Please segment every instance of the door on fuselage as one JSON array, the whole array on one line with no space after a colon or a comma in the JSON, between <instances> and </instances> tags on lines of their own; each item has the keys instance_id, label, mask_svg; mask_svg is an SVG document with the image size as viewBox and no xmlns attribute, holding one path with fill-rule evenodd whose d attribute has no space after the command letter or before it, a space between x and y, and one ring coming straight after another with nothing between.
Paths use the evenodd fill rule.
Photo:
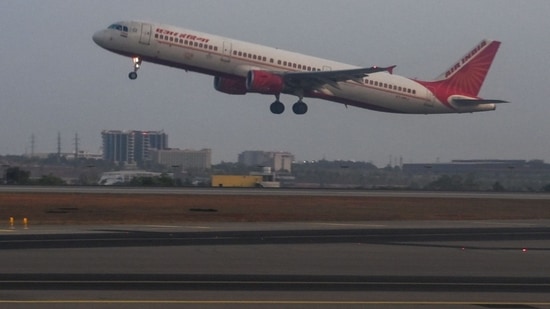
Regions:
<instances>
[{"instance_id":1,"label":"door on fuselage","mask_svg":"<svg viewBox=\"0 0 550 309\"><path fill-rule=\"evenodd\" d=\"M141 33L139 43L146 45L148 45L150 44L152 28L151 24L146 23L142 23L141 26Z\"/></svg>"},{"instance_id":2,"label":"door on fuselage","mask_svg":"<svg viewBox=\"0 0 550 309\"><path fill-rule=\"evenodd\" d=\"M228 41L224 41L223 44L223 49L222 51L223 55L221 59L221 61L226 62L230 62L230 60L232 49L232 43Z\"/></svg>"}]
</instances>

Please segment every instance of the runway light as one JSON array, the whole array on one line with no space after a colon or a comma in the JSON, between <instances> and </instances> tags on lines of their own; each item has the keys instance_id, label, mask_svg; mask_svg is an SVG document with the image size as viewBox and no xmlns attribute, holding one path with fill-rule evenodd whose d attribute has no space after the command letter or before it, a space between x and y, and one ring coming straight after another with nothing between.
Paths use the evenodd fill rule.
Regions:
<instances>
[{"instance_id":1,"label":"runway light","mask_svg":"<svg viewBox=\"0 0 550 309\"><path fill-rule=\"evenodd\" d=\"M523 252L527 252L527 248L523 248L522 251Z\"/></svg>"}]
</instances>

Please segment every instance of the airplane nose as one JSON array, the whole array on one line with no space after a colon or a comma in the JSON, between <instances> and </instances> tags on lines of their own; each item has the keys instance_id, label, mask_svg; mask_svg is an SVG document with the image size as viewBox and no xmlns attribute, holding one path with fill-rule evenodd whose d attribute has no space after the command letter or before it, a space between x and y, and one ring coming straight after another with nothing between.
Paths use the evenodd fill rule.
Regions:
<instances>
[{"instance_id":1,"label":"airplane nose","mask_svg":"<svg viewBox=\"0 0 550 309\"><path fill-rule=\"evenodd\" d=\"M97 45L102 46L103 38L103 30L102 30L94 33L92 37L93 40Z\"/></svg>"}]
</instances>

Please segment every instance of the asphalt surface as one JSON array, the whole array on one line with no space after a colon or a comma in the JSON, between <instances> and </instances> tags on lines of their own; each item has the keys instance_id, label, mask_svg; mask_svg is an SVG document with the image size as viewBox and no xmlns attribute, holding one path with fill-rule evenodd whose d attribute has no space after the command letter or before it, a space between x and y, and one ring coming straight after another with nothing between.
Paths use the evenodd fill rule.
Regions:
<instances>
[{"instance_id":1,"label":"asphalt surface","mask_svg":"<svg viewBox=\"0 0 550 309\"><path fill-rule=\"evenodd\" d=\"M299 189L277 188L222 188L200 187L182 187L174 188L152 187L129 187L105 186L0 186L0 192L19 193L75 193L98 194L132 194L136 195L145 194L192 195L217 195L230 196L234 195L255 196L319 196L364 197L400 197L447 198L488 199L510 199L533 200L550 200L550 193L534 192L461 192L427 191L361 190L339 189Z\"/></svg>"},{"instance_id":2,"label":"asphalt surface","mask_svg":"<svg viewBox=\"0 0 550 309\"><path fill-rule=\"evenodd\" d=\"M309 223L252 223L188 224L165 226L46 226L0 230L0 307L5 308L23 308L30 305L40 308L163 308L167 307L226 308L319 308L362 307L385 308L550 308L550 221L468 221Z\"/></svg>"}]
</instances>

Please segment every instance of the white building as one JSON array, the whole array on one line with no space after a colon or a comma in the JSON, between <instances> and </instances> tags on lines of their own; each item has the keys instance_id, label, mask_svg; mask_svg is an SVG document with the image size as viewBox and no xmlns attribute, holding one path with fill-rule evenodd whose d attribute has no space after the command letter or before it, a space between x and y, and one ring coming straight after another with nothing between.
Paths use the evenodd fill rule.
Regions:
<instances>
[{"instance_id":1,"label":"white building","mask_svg":"<svg viewBox=\"0 0 550 309\"><path fill-rule=\"evenodd\" d=\"M211 169L211 155L212 157L211 149L194 150L166 149L162 149L160 150L150 150L149 153L152 162L156 164L161 164L167 166L178 166L182 169Z\"/></svg>"},{"instance_id":2,"label":"white building","mask_svg":"<svg viewBox=\"0 0 550 309\"><path fill-rule=\"evenodd\" d=\"M272 151L245 151L239 154L238 162L244 165L249 166L261 166L270 167L274 171L278 172L282 171L291 172L291 167L294 160L294 155L288 152Z\"/></svg>"}]
</instances>

